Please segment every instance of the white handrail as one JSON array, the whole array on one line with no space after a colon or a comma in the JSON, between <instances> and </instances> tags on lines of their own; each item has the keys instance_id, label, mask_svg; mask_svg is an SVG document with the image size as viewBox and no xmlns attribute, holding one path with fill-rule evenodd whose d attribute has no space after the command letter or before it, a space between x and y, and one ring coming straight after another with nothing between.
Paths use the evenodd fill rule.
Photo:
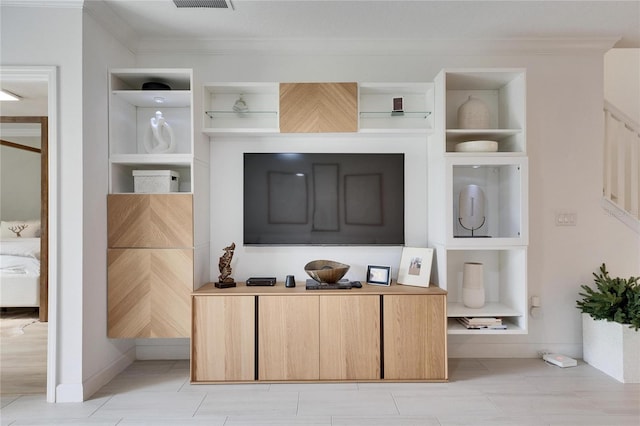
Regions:
<instances>
[{"instance_id":1,"label":"white handrail","mask_svg":"<svg viewBox=\"0 0 640 426\"><path fill-rule=\"evenodd\" d=\"M605 124L604 177L603 188L604 197L637 220L640 220L639 212L640 200L640 125L630 117L610 103L605 100L604 104Z\"/></svg>"}]
</instances>

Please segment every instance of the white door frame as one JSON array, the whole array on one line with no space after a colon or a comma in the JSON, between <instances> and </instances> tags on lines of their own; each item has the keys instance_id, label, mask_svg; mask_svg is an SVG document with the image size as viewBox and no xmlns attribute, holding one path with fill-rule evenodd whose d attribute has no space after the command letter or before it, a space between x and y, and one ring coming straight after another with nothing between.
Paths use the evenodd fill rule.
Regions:
<instances>
[{"instance_id":1,"label":"white door frame","mask_svg":"<svg viewBox=\"0 0 640 426\"><path fill-rule=\"evenodd\" d=\"M49 204L48 211L48 284L49 288L48 301L47 369L46 402L56 402L57 364L57 326L58 262L57 241L58 229L57 225L58 199L58 157L57 134L58 130L57 71L56 66L0 66L0 80L7 81L33 81L46 82L48 86L48 103L47 107L48 125L48 200Z\"/></svg>"}]
</instances>

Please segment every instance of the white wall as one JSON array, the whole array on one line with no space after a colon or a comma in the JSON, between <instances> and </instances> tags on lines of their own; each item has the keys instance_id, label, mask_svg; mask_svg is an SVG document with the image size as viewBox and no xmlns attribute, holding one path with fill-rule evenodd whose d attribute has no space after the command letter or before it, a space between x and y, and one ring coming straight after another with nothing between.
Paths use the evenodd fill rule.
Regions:
<instances>
[{"instance_id":1,"label":"white wall","mask_svg":"<svg viewBox=\"0 0 640 426\"><path fill-rule=\"evenodd\" d=\"M101 147L106 146L106 125L101 125L106 119L106 62L132 60L132 55L116 44L104 33L95 34L90 27L86 35L88 48L103 49L92 53L83 51L83 13L79 1L77 8L67 2L68 7L24 7L1 5L0 64L5 65L52 65L58 68L58 144L57 148L58 168L49 172L57 174L58 209L55 213L58 222L49 224L58 228L57 267L58 275L55 280L58 285L57 316L54 320L57 324L57 365L56 402L82 401L105 376L105 372L118 366L119 353L127 349L107 341L105 324L106 286L104 269L106 248L105 229L106 153ZM89 68L90 76L83 78L83 54L87 54L97 69ZM83 94L83 82L87 90L87 95Z\"/></svg>"},{"instance_id":2,"label":"white wall","mask_svg":"<svg viewBox=\"0 0 640 426\"><path fill-rule=\"evenodd\" d=\"M82 295L83 291L82 268L82 172L82 65L81 50L82 40L81 25L82 13L80 8L40 8L1 6L1 61L3 65L53 65L58 67L59 132L58 139L58 149L59 169L51 172L58 175L58 199L57 223L59 239L57 275L56 282L65 284L58 293L57 309L58 315L55 319L58 325L57 346L57 399L62 400L82 400Z\"/></svg>"},{"instance_id":3,"label":"white wall","mask_svg":"<svg viewBox=\"0 0 640 426\"><path fill-rule=\"evenodd\" d=\"M229 81L355 81L361 82L432 81L439 70L448 67L525 67L527 71L528 154L530 159L530 243L528 253L528 294L541 296L542 308L537 318L530 318L528 336L449 336L449 351L451 357L535 357L540 349L559 351L578 358L582 354L580 315L575 306L580 284L591 284L591 274L605 261L612 273L623 275L639 273L640 240L600 207L603 139L602 105L603 91L603 50L586 50L573 53L565 50L543 55L431 55L401 54L390 56L381 55L281 54L262 53L253 55L151 54L138 55L137 65L143 67L193 67L197 91L204 82ZM386 140L383 145L363 139L345 139L334 136L320 142L312 138L270 138L212 142L211 166L211 188L212 194L211 263L215 265L223 247L234 241L242 241L240 153L244 150L314 150L321 146L327 150L361 150L400 149L410 153L419 163L411 167L411 178L424 179L427 162L422 152L421 141L398 144L396 140ZM327 257L357 266L349 274L351 278L363 279L363 267L370 263L399 264L400 250L385 248L240 248L236 250L234 274L239 280L257 274L283 277L286 273L304 278L303 265L308 260ZM424 243L424 208L439 208L428 204L426 197L416 200L417 216L407 218L408 245ZM573 210L579 215L576 227L556 227L554 223L555 212L561 210ZM196 133L202 124L196 104ZM211 278L216 279L217 269L212 267Z\"/></svg>"},{"instance_id":4,"label":"white wall","mask_svg":"<svg viewBox=\"0 0 640 426\"><path fill-rule=\"evenodd\" d=\"M108 68L127 67L133 65L133 55L100 26L86 11L83 18L83 108L82 112L83 134L82 167L83 205L84 219L82 225L83 247L83 291L82 300L83 309L82 324L84 397L87 398L104 385L135 359L135 342L130 339L107 339L107 273L106 258L107 236L108 152Z\"/></svg>"}]
</instances>

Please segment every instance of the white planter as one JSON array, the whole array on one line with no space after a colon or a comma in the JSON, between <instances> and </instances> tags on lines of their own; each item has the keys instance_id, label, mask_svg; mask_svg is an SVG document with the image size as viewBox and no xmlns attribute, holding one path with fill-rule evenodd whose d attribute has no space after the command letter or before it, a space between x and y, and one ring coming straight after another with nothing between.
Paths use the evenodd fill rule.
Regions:
<instances>
[{"instance_id":1,"label":"white planter","mask_svg":"<svg viewBox=\"0 0 640 426\"><path fill-rule=\"evenodd\" d=\"M638 362L638 354L640 354L640 331L636 331L627 325L603 320L594 320L590 315L582 313L583 341L583 358L585 362L623 383L640 383L640 362Z\"/></svg>"}]
</instances>

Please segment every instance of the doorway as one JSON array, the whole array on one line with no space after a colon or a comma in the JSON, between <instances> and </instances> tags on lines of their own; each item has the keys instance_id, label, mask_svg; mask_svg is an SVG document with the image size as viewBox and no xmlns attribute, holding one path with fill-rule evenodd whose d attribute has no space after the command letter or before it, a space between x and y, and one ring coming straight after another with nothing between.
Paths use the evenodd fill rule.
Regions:
<instances>
[{"instance_id":1,"label":"doorway","mask_svg":"<svg viewBox=\"0 0 640 426\"><path fill-rule=\"evenodd\" d=\"M14 126L25 126L29 125L38 127L40 136L40 168L41 172L40 199L40 271L38 303L39 307L39 318L46 326L45 363L46 402L56 402L55 392L57 381L56 331L57 269L57 213L57 146L57 69L53 66L0 66L0 86L22 97L18 102L3 102L0 106L3 127L8 123Z\"/></svg>"}]
</instances>

